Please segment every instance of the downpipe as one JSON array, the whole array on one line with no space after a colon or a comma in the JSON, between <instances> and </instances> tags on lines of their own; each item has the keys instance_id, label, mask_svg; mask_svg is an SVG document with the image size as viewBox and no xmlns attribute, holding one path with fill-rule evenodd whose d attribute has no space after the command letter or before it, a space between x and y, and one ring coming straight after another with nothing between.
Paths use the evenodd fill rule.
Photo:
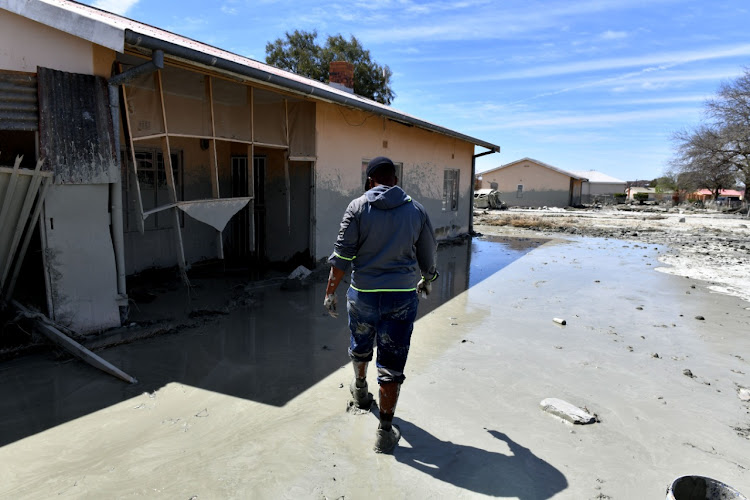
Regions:
<instances>
[{"instance_id":1,"label":"downpipe","mask_svg":"<svg viewBox=\"0 0 750 500\"><path fill-rule=\"evenodd\" d=\"M152 53L152 60L111 77L108 81L109 103L112 119L116 160L118 171L117 181L110 184L110 204L111 230L116 264L118 303L121 323L127 321L129 310L126 286L126 279L122 188L122 166L120 150L120 121L119 98L119 86L129 82L135 78L155 71L164 67L164 56L163 51L157 50Z\"/></svg>"}]
</instances>

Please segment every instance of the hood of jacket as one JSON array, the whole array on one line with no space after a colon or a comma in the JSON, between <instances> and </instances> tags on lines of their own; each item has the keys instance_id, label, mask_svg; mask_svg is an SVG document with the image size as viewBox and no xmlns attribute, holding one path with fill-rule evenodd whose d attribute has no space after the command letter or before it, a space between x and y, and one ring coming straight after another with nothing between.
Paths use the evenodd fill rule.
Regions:
<instances>
[{"instance_id":1,"label":"hood of jacket","mask_svg":"<svg viewBox=\"0 0 750 500\"><path fill-rule=\"evenodd\" d=\"M411 197L409 196L398 186L389 187L389 186L380 185L367 191L365 195L367 202L376 208L383 210L393 209L411 201Z\"/></svg>"}]
</instances>

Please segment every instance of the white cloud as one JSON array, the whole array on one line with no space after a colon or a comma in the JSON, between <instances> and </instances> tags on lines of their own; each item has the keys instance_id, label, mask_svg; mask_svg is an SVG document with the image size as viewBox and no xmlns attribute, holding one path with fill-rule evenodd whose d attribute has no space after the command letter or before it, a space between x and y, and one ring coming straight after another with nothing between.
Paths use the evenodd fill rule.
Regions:
<instances>
[{"instance_id":1,"label":"white cloud","mask_svg":"<svg viewBox=\"0 0 750 500\"><path fill-rule=\"evenodd\" d=\"M600 38L604 40L613 40L626 38L628 35L625 31L614 31L608 30L600 35Z\"/></svg>"},{"instance_id":2,"label":"white cloud","mask_svg":"<svg viewBox=\"0 0 750 500\"><path fill-rule=\"evenodd\" d=\"M707 48L702 50L665 53L630 57L604 59L540 66L524 70L507 71L502 73L488 74L480 74L470 77L449 80L449 83L461 83L495 81L558 76L648 66L634 73L636 74L667 69L681 64L734 57L750 56L750 43L741 45Z\"/></svg>"},{"instance_id":3,"label":"white cloud","mask_svg":"<svg viewBox=\"0 0 750 500\"><path fill-rule=\"evenodd\" d=\"M140 1L138 0L97 0L91 4L94 7L114 13L120 15L124 15Z\"/></svg>"},{"instance_id":4,"label":"white cloud","mask_svg":"<svg viewBox=\"0 0 750 500\"><path fill-rule=\"evenodd\" d=\"M555 116L549 112L517 113L513 115L513 119L509 120L504 117L492 122L472 127L472 130L485 132L496 130L524 128L571 127L608 127L616 124L673 120L685 120L695 118L700 112L694 107L683 108L676 107L667 108L606 113L559 114Z\"/></svg>"}]
</instances>

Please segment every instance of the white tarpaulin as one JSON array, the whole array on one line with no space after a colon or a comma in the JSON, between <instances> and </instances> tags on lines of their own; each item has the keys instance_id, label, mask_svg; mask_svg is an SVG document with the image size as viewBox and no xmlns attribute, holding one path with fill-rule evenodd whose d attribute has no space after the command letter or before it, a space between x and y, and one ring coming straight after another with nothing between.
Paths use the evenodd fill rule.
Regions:
<instances>
[{"instance_id":1,"label":"white tarpaulin","mask_svg":"<svg viewBox=\"0 0 750 500\"><path fill-rule=\"evenodd\" d=\"M176 206L195 219L211 226L220 231L222 231L231 217L248 204L251 198L238 198L179 202Z\"/></svg>"}]
</instances>

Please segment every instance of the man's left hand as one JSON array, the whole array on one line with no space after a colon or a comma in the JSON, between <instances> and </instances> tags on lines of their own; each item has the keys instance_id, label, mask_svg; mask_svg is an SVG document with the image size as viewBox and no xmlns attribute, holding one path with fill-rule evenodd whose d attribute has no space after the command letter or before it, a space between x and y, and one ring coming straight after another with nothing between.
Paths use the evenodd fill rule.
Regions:
<instances>
[{"instance_id":1,"label":"man's left hand","mask_svg":"<svg viewBox=\"0 0 750 500\"><path fill-rule=\"evenodd\" d=\"M339 316L336 310L337 303L337 299L335 294L326 294L323 305L326 310L330 316L335 318Z\"/></svg>"}]
</instances>

